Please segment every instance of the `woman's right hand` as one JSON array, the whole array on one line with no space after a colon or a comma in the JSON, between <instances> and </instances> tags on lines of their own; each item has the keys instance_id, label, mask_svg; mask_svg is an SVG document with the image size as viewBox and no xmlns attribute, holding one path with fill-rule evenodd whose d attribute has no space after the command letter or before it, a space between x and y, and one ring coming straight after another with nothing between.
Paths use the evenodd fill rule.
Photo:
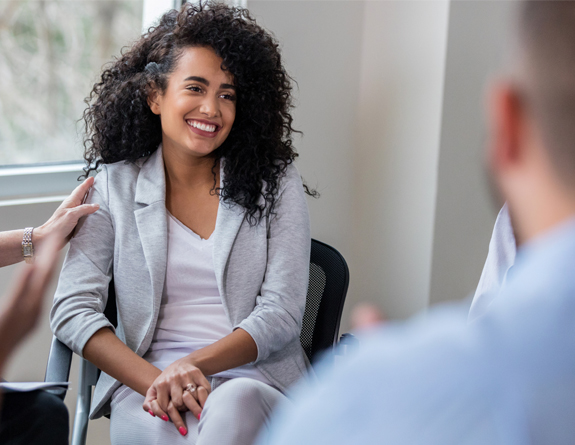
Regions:
<instances>
[{"instance_id":1,"label":"woman's right hand","mask_svg":"<svg viewBox=\"0 0 575 445\"><path fill-rule=\"evenodd\" d=\"M171 364L155 380L148 390L142 407L151 414L165 420L171 419L178 430L182 435L187 435L187 429L180 412L191 411L196 418L200 419L202 410L211 391L210 384L200 369L192 364L186 356ZM194 392L185 389L191 383L195 388Z\"/></svg>"}]
</instances>

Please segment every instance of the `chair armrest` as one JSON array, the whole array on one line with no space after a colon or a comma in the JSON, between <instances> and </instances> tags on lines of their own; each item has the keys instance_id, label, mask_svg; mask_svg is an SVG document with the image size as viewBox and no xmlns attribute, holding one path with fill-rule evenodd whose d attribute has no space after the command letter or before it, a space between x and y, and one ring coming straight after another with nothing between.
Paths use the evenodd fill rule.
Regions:
<instances>
[{"instance_id":1,"label":"chair armrest","mask_svg":"<svg viewBox=\"0 0 575 445\"><path fill-rule=\"evenodd\" d=\"M73 352L55 337L53 337L48 360L44 382L68 382L70 371ZM62 399L64 399L66 392L65 390L48 390Z\"/></svg>"},{"instance_id":2,"label":"chair armrest","mask_svg":"<svg viewBox=\"0 0 575 445\"><path fill-rule=\"evenodd\" d=\"M355 335L349 333L342 334L338 343L337 355L348 355L356 351L359 347L359 341Z\"/></svg>"}]
</instances>

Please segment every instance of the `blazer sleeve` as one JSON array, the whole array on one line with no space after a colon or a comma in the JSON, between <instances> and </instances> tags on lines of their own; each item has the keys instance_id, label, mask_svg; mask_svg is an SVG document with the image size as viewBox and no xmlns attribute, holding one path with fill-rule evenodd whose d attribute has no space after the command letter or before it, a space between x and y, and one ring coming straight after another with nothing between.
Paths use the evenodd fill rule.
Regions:
<instances>
[{"instance_id":1,"label":"blazer sleeve","mask_svg":"<svg viewBox=\"0 0 575 445\"><path fill-rule=\"evenodd\" d=\"M103 314L108 295L108 286L111 278L114 249L114 229L109 210L109 197L107 187L108 178L106 165L97 176L87 202L100 204L100 210L83 218L79 223L64 262L50 315L51 328L56 337L81 356L85 344L98 330L107 327L114 331L114 327Z\"/></svg>"},{"instance_id":2,"label":"blazer sleeve","mask_svg":"<svg viewBox=\"0 0 575 445\"><path fill-rule=\"evenodd\" d=\"M299 339L305 307L309 275L309 268L311 241L309 215L302 182L297 170L293 164L289 167L279 192L274 214L270 216L268 232L268 255L265 276L261 289L261 293L256 299L256 306L249 316L234 328L242 328L252 336L258 348L257 362L264 360L272 353L282 349L295 340Z\"/></svg>"}]
</instances>

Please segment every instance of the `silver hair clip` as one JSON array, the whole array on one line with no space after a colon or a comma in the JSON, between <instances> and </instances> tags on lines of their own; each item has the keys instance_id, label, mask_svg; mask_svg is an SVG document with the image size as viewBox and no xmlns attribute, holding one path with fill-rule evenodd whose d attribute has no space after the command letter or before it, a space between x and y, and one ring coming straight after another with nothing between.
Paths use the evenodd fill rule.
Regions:
<instances>
[{"instance_id":1,"label":"silver hair clip","mask_svg":"<svg viewBox=\"0 0 575 445\"><path fill-rule=\"evenodd\" d=\"M146 73L156 75L154 74L158 74L161 72L159 64L155 62L149 62L144 69Z\"/></svg>"}]
</instances>

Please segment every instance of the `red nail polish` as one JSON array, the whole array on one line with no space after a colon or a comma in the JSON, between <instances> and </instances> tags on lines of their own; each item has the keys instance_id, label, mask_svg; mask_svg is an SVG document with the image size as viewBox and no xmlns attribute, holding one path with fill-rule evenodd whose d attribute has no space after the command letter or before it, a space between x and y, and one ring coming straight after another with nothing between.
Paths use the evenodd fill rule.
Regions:
<instances>
[{"instance_id":1,"label":"red nail polish","mask_svg":"<svg viewBox=\"0 0 575 445\"><path fill-rule=\"evenodd\" d=\"M201 417L201 413L199 413L197 417L198 419L199 421Z\"/></svg>"},{"instance_id":2,"label":"red nail polish","mask_svg":"<svg viewBox=\"0 0 575 445\"><path fill-rule=\"evenodd\" d=\"M169 419L167 416L168 415L163 415L162 414L161 419L167 422Z\"/></svg>"},{"instance_id":3,"label":"red nail polish","mask_svg":"<svg viewBox=\"0 0 575 445\"><path fill-rule=\"evenodd\" d=\"M148 411L151 416L155 417L155 415L152 410L150 410Z\"/></svg>"},{"instance_id":4,"label":"red nail polish","mask_svg":"<svg viewBox=\"0 0 575 445\"><path fill-rule=\"evenodd\" d=\"M181 435L185 436L187 433L187 429L183 426L178 429L181 434Z\"/></svg>"}]
</instances>

